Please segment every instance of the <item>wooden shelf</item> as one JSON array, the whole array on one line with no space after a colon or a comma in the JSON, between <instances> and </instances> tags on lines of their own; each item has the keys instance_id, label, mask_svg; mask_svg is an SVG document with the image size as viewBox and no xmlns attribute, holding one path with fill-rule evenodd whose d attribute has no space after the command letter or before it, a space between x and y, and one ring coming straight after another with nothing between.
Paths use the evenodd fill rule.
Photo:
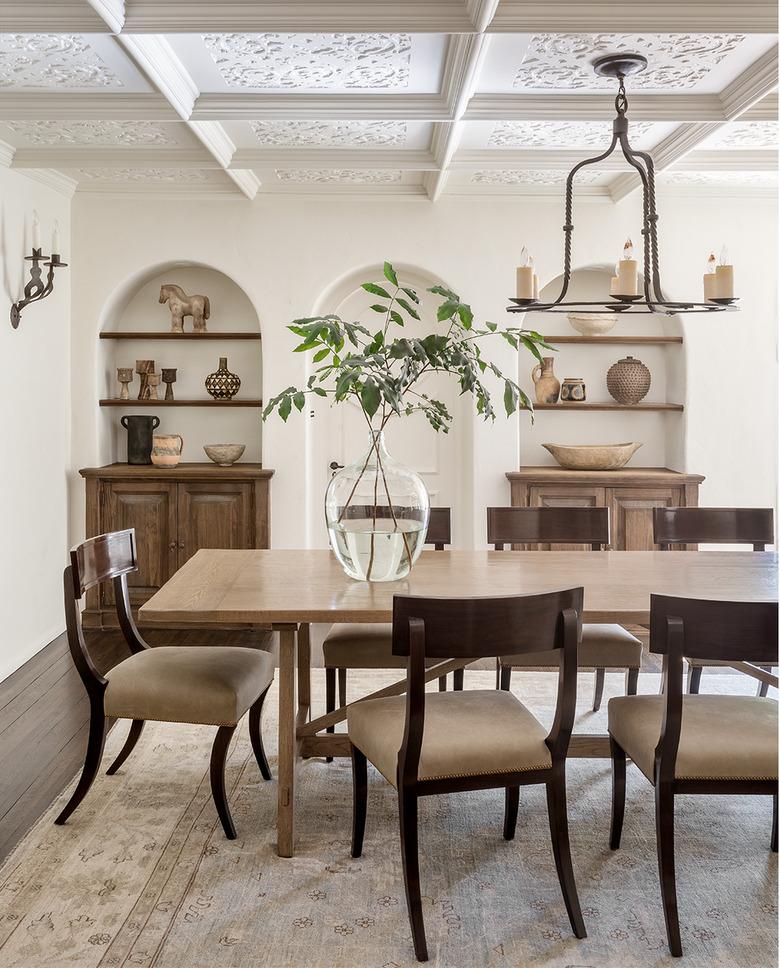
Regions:
<instances>
[{"instance_id":1,"label":"wooden shelf","mask_svg":"<svg viewBox=\"0 0 780 968\"><path fill-rule=\"evenodd\" d=\"M257 341L261 340L261 334L248 332L213 332L199 333L187 332L183 333L163 332L135 332L103 332L99 334L100 339L121 340L197 340L202 341L217 340L244 340Z\"/></svg>"},{"instance_id":2,"label":"wooden shelf","mask_svg":"<svg viewBox=\"0 0 780 968\"><path fill-rule=\"evenodd\" d=\"M607 411L678 412L683 412L683 405L667 403L641 403L634 405L623 405L613 402L607 402L595 403L586 401L581 403L534 404L534 410L561 411Z\"/></svg>"},{"instance_id":3,"label":"wooden shelf","mask_svg":"<svg viewBox=\"0 0 780 968\"><path fill-rule=\"evenodd\" d=\"M627 345L655 345L680 344L684 341L682 336L613 336L556 335L543 337L546 342L553 344L580 344Z\"/></svg>"},{"instance_id":4,"label":"wooden shelf","mask_svg":"<svg viewBox=\"0 0 780 968\"><path fill-rule=\"evenodd\" d=\"M101 407L124 407L128 408L147 407L214 407L218 408L239 407L262 408L262 399L250 398L235 398L230 400L220 401L208 398L203 399L146 400L101 399L99 403Z\"/></svg>"}]
</instances>

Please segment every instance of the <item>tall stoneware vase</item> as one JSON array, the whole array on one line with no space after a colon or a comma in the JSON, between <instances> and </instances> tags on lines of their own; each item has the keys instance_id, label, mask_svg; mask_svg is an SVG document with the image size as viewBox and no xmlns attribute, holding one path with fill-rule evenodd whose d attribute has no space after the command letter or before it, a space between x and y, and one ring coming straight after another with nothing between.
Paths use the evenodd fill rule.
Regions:
<instances>
[{"instance_id":1,"label":"tall stoneware vase","mask_svg":"<svg viewBox=\"0 0 780 968\"><path fill-rule=\"evenodd\" d=\"M558 402L560 391L560 383L554 373L554 357L545 357L532 371L531 376L535 386L535 398L537 404L553 404Z\"/></svg>"}]
</instances>

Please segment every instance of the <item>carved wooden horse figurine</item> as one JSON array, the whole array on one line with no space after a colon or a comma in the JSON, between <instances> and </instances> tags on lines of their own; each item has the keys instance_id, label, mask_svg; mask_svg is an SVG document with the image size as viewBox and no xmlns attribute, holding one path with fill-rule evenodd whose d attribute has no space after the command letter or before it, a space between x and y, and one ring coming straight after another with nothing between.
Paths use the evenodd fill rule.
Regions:
<instances>
[{"instance_id":1,"label":"carved wooden horse figurine","mask_svg":"<svg viewBox=\"0 0 780 968\"><path fill-rule=\"evenodd\" d=\"M205 321L210 317L210 303L207 296L199 295L188 296L179 286L172 284L161 285L159 300L161 304L168 302L171 313L172 332L183 333L184 317L191 316L193 320L193 328L195 332L206 333L206 326Z\"/></svg>"}]
</instances>

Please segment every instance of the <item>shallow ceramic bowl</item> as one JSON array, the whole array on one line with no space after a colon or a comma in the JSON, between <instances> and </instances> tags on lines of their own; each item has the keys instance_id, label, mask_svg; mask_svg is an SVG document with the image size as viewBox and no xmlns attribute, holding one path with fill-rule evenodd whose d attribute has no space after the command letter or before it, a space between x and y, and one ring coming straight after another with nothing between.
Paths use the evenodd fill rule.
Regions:
<instances>
[{"instance_id":1,"label":"shallow ceramic bowl","mask_svg":"<svg viewBox=\"0 0 780 968\"><path fill-rule=\"evenodd\" d=\"M608 445L567 445L543 444L561 466L567 469L578 470L615 470L624 467L633 455L643 444L635 442Z\"/></svg>"},{"instance_id":2,"label":"shallow ceramic bowl","mask_svg":"<svg viewBox=\"0 0 780 968\"><path fill-rule=\"evenodd\" d=\"M211 460L220 466L229 466L241 458L245 450L245 444L213 444L211 445L204 445L204 451Z\"/></svg>"},{"instance_id":3,"label":"shallow ceramic bowl","mask_svg":"<svg viewBox=\"0 0 780 968\"><path fill-rule=\"evenodd\" d=\"M583 335L590 336L595 336L607 334L615 325L618 317L617 313L570 313L566 315L572 328Z\"/></svg>"}]
</instances>

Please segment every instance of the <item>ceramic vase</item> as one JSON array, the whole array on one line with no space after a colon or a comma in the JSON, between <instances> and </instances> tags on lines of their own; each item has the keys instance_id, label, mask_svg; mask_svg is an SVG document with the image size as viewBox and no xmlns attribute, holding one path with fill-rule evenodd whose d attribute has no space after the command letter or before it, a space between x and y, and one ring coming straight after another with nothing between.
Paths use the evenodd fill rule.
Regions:
<instances>
[{"instance_id":1,"label":"ceramic vase","mask_svg":"<svg viewBox=\"0 0 780 968\"><path fill-rule=\"evenodd\" d=\"M535 386L535 399L538 404L553 404L558 402L561 386L554 373L554 357L547 357L542 359L542 363L536 365L530 374Z\"/></svg>"},{"instance_id":2,"label":"ceramic vase","mask_svg":"<svg viewBox=\"0 0 780 968\"><path fill-rule=\"evenodd\" d=\"M176 467L180 461L183 444L183 440L181 436L176 434L170 435L155 435L153 438L151 454L151 462L156 466L169 468Z\"/></svg>"},{"instance_id":3,"label":"ceramic vase","mask_svg":"<svg viewBox=\"0 0 780 968\"><path fill-rule=\"evenodd\" d=\"M126 415L121 418L121 424L127 431L127 463L133 465L147 465L151 463L150 457L153 443L153 430L159 426L160 420L158 416L140 415Z\"/></svg>"},{"instance_id":4,"label":"ceramic vase","mask_svg":"<svg viewBox=\"0 0 780 968\"><path fill-rule=\"evenodd\" d=\"M611 396L621 405L636 405L647 395L651 384L651 373L643 362L628 355L611 366L606 376L607 388Z\"/></svg>"},{"instance_id":5,"label":"ceramic vase","mask_svg":"<svg viewBox=\"0 0 780 968\"><path fill-rule=\"evenodd\" d=\"M237 375L229 371L227 367L227 358L219 358L219 369L208 375L205 381L205 388L216 401L227 401L233 398L240 388L241 380Z\"/></svg>"}]
</instances>

